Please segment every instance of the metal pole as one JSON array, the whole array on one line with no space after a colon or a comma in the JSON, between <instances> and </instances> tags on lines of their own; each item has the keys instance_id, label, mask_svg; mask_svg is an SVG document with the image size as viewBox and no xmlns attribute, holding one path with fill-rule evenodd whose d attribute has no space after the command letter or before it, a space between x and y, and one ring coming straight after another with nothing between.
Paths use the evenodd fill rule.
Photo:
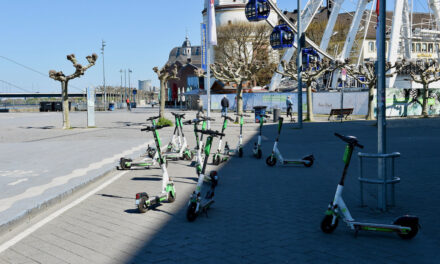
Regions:
<instances>
[{"instance_id":1,"label":"metal pole","mask_svg":"<svg viewBox=\"0 0 440 264\"><path fill-rule=\"evenodd\" d=\"M211 61L210 63L211 46L208 40L207 58L207 117L210 117L211 99L211 95L210 90L211 86L210 73L211 75L210 66ZM208 124L208 129L210 129L210 121L208 120L207 126ZM209 29L209 23L208 25L208 31Z\"/></svg>"},{"instance_id":2,"label":"metal pole","mask_svg":"<svg viewBox=\"0 0 440 264\"><path fill-rule=\"evenodd\" d=\"M125 82L124 80L125 92L125 99L126 101L128 97L127 96L127 71L128 70L124 69L124 76Z\"/></svg>"},{"instance_id":3,"label":"metal pole","mask_svg":"<svg viewBox=\"0 0 440 264\"><path fill-rule=\"evenodd\" d=\"M297 98L298 106L298 127L302 129L302 115L303 117L302 110L302 78L301 74L302 68L302 53L301 38L302 34L301 21L301 0L297 0L297 9L298 13L297 22L297 48L298 46L297 53L297 66L298 78L297 76L298 82L298 100Z\"/></svg>"},{"instance_id":4,"label":"metal pole","mask_svg":"<svg viewBox=\"0 0 440 264\"><path fill-rule=\"evenodd\" d=\"M377 64L378 86L377 92L378 126L378 154L386 154L386 117L385 106L386 87L385 64L385 44L386 8L386 0L381 0L379 4L379 26L377 36L378 45L377 56ZM385 199L386 191L386 186L379 185L378 190L378 207L382 210L386 210L386 203ZM380 179L385 179L386 175L386 164L384 158L379 158L378 165L378 174Z\"/></svg>"},{"instance_id":5,"label":"metal pole","mask_svg":"<svg viewBox=\"0 0 440 264\"><path fill-rule=\"evenodd\" d=\"M341 122L343 121L343 113L342 108L343 110L344 95L345 81L341 79L341 99L340 97L341 101L340 104L341 104L340 108L341 110L340 114Z\"/></svg>"},{"instance_id":6,"label":"metal pole","mask_svg":"<svg viewBox=\"0 0 440 264\"><path fill-rule=\"evenodd\" d=\"M129 97L131 98L130 102L134 101L133 100L133 94L131 90L130 77L131 72L132 74L132 70L130 69L128 69L128 83L129 93Z\"/></svg>"},{"instance_id":7,"label":"metal pole","mask_svg":"<svg viewBox=\"0 0 440 264\"><path fill-rule=\"evenodd\" d=\"M104 48L106 45L105 41L103 39L102 41L102 47L101 47L103 59L103 81L104 97L104 108L105 112L107 110L106 108L107 96L105 80L105 71L104 54Z\"/></svg>"},{"instance_id":8,"label":"metal pole","mask_svg":"<svg viewBox=\"0 0 440 264\"><path fill-rule=\"evenodd\" d=\"M121 68L120 72L121 76L120 74L121 78L121 83L120 88L121 100L122 104L124 102L123 89L123 81L122 74L123 70Z\"/></svg>"}]
</instances>

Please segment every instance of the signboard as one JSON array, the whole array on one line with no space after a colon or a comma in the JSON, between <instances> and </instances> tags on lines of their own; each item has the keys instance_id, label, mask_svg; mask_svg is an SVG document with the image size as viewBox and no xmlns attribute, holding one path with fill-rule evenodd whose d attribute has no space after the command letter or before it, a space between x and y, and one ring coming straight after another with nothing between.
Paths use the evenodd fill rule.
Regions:
<instances>
[{"instance_id":1,"label":"signboard","mask_svg":"<svg viewBox=\"0 0 440 264\"><path fill-rule=\"evenodd\" d=\"M132 92L134 96L135 95L137 94L137 90L135 89L134 88Z\"/></svg>"},{"instance_id":2,"label":"signboard","mask_svg":"<svg viewBox=\"0 0 440 264\"><path fill-rule=\"evenodd\" d=\"M206 71L207 69L207 28L206 24L201 23L201 64L203 70Z\"/></svg>"},{"instance_id":3,"label":"signboard","mask_svg":"<svg viewBox=\"0 0 440 264\"><path fill-rule=\"evenodd\" d=\"M95 127L95 92L94 88L88 87L87 90L87 126L90 127Z\"/></svg>"}]
</instances>

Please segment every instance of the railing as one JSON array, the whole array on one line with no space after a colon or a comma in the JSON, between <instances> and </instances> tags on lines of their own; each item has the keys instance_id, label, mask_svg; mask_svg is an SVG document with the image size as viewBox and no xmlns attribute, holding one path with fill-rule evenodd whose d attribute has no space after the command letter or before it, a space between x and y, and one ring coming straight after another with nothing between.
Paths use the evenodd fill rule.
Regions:
<instances>
[{"instance_id":1,"label":"railing","mask_svg":"<svg viewBox=\"0 0 440 264\"><path fill-rule=\"evenodd\" d=\"M388 154L376 154L364 153L358 152L359 160L359 174L360 188L361 206L364 206L364 194L363 185L364 183L371 184L378 184L382 185L381 188L378 188L378 208L385 211L388 206L395 206L395 189L394 185L399 182L400 182L400 178L395 176L395 158L400 157L400 152L395 152ZM366 178L363 174L364 169L363 158L383 159L385 164L387 159L391 159L391 166L390 170L392 175L388 175L388 170L383 179L379 178ZM391 184L390 193L390 203L388 203L388 195L387 186ZM380 200L380 195L382 197Z\"/></svg>"}]
</instances>

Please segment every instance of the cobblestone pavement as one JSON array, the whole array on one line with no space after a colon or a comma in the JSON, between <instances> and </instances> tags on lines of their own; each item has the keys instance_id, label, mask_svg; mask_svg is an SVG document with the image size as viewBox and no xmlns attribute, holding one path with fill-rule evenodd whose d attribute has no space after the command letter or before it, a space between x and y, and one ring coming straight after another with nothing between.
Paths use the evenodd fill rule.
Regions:
<instances>
[{"instance_id":1,"label":"cobblestone pavement","mask_svg":"<svg viewBox=\"0 0 440 264\"><path fill-rule=\"evenodd\" d=\"M0 254L0 263L244 263L439 263L440 229L435 218L440 212L439 173L436 165L439 161L440 133L440 119L428 119L390 120L388 124L388 151L400 151L403 155L396 161L397 175L403 179L396 187L396 205L384 214L375 209L376 193L374 187L367 188L367 207L359 207L358 159L354 158L347 177L344 198L354 217L360 220L366 219L386 223L391 222L396 216L408 213L419 216L422 228L413 240L406 241L393 234L372 233L360 232L357 237L341 223L334 233L329 235L321 232L319 226L328 203L333 197L343 166L342 157L345 146L333 133L355 135L365 147L364 152L374 153L377 148L377 129L372 122L316 123L305 123L303 130L293 129L293 125L287 124L283 128L279 149L285 157L297 158L313 153L317 162L310 168L300 167L268 167L263 161L270 153L276 133L276 125L268 124L264 126L263 149L263 159L257 160L251 156L258 125L245 123L245 154L243 158L234 157L218 169L220 180L216 193L216 201L206 216L201 215L192 223L186 222L185 211L190 193L194 190L197 179L193 168L185 161L171 162L168 167L169 173L176 183L177 199L174 203L167 203L140 215L134 207L134 195L141 190L153 195L160 189L161 171L157 169L124 172L114 171L106 176L102 181L119 175L117 180L23 239ZM235 147L239 126L233 125L227 128L227 141ZM190 127L184 127L192 147L194 142ZM213 128L220 127L217 119ZM171 129L167 128L164 133L170 133ZM100 185L100 181L90 185Z\"/></svg>"}]
</instances>

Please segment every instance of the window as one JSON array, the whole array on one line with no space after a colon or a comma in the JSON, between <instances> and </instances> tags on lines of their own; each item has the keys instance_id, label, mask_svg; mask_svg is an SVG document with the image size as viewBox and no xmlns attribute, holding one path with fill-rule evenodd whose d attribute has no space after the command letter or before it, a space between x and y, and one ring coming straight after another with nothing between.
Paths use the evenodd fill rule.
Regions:
<instances>
[{"instance_id":1,"label":"window","mask_svg":"<svg viewBox=\"0 0 440 264\"><path fill-rule=\"evenodd\" d=\"M439 52L439 47L440 49L439 45L440 44L435 44L435 52Z\"/></svg>"},{"instance_id":2,"label":"window","mask_svg":"<svg viewBox=\"0 0 440 264\"><path fill-rule=\"evenodd\" d=\"M415 52L415 45L416 44L412 43L412 47L411 51L414 52Z\"/></svg>"},{"instance_id":3,"label":"window","mask_svg":"<svg viewBox=\"0 0 440 264\"><path fill-rule=\"evenodd\" d=\"M422 43L422 50L420 51L424 52L427 52L427 43Z\"/></svg>"},{"instance_id":4,"label":"window","mask_svg":"<svg viewBox=\"0 0 440 264\"><path fill-rule=\"evenodd\" d=\"M429 53L433 53L434 49L433 51L433 45L434 44L430 43L428 45L428 51Z\"/></svg>"},{"instance_id":5,"label":"window","mask_svg":"<svg viewBox=\"0 0 440 264\"><path fill-rule=\"evenodd\" d=\"M374 43L375 42L371 41L369 42L368 43L368 51L370 52L374 52Z\"/></svg>"},{"instance_id":6,"label":"window","mask_svg":"<svg viewBox=\"0 0 440 264\"><path fill-rule=\"evenodd\" d=\"M416 52L420 52L421 50L421 45L422 44L418 43L416 45Z\"/></svg>"}]
</instances>

